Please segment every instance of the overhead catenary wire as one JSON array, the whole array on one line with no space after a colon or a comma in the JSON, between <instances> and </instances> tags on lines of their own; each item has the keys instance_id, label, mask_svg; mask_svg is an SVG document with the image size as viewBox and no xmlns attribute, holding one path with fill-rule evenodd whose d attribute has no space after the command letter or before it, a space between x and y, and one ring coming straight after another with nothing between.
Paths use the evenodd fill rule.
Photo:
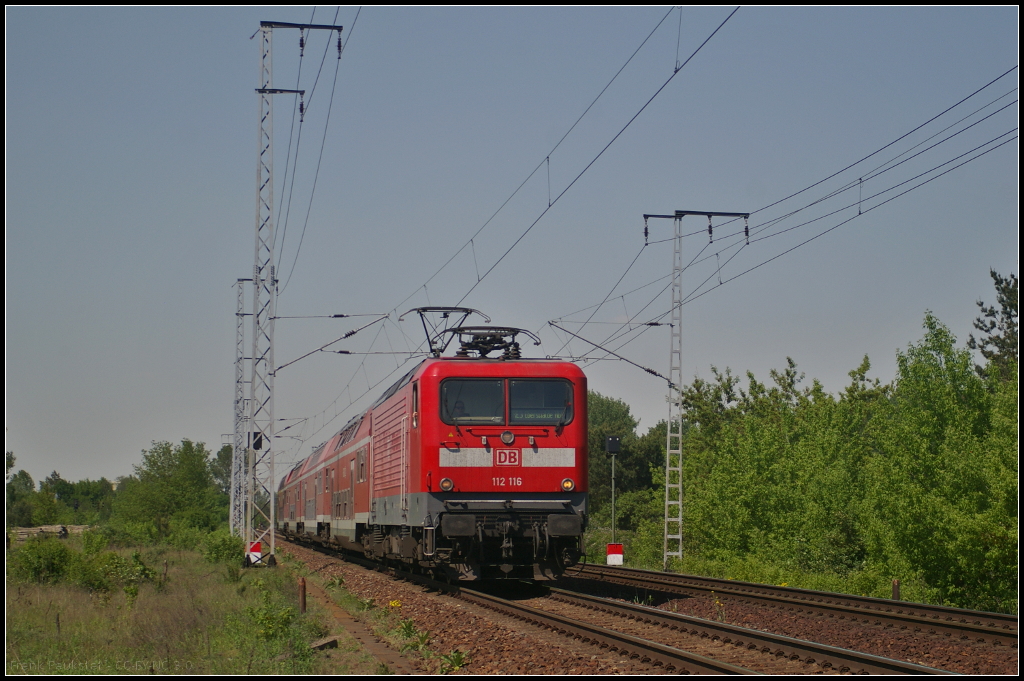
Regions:
<instances>
[{"instance_id":1,"label":"overhead catenary wire","mask_svg":"<svg viewBox=\"0 0 1024 681\"><path fill-rule=\"evenodd\" d=\"M601 157L659 95L685 66L689 63L732 17L739 10L738 5L722 22L693 52L682 65L677 66L673 72L668 78L615 135L555 198L526 229L491 266L477 282L473 284L457 303L459 306L472 292L508 255L525 238L547 213Z\"/></svg>"},{"instance_id":2,"label":"overhead catenary wire","mask_svg":"<svg viewBox=\"0 0 1024 681\"><path fill-rule=\"evenodd\" d=\"M607 303L608 300L613 300L613 297L612 299L611 295L617 288L619 284L616 284L616 286L612 288L612 289L602 302L602 303L597 304L597 308L599 308L603 305ZM805 188L805 189L790 195L790 196L786 198L791 198L798 195L802 193L808 189L810 189L820 184L830 178L825 178L825 180L822 180L809 187ZM765 234L758 237L758 240L761 240L771 238L772 236L776 236L779 234L784 233L782 232L778 232L776 233L774 232L770 234ZM742 276L742 272L741 274L733 277L726 277L728 278L723 277L722 284L718 284L718 286L724 285L726 283L730 283L728 282L732 281L739 276ZM780 199L780 200L774 203L764 207L764 208L758 210L767 210L767 209L779 204L780 203L783 201L787 200L785 199ZM916 128L905 135L902 137L905 137L911 133L922 127L932 120L934 120L940 116L936 116L935 116L924 124L923 124L917 128ZM779 219L775 219L775 220L769 222L762 225L762 229L766 229L772 224L774 224L779 221ZM717 232L716 233L716 244L717 244L722 240L724 240L725 236L719 236ZM431 276L431 278L426 281L429 282L442 271L444 266L442 266L442 268L438 270L435 274ZM640 331L641 332L645 331L647 328L651 328L649 327L645 327L641 325L642 326L635 327L635 329ZM644 288L652 285L657 282L653 282L646 284L639 288ZM701 295L703 295L703 293L698 293L699 289L696 291L692 292L698 297ZM843 172L842 170L828 177L834 177L838 175ZM885 145L888 146L890 146L901 139L903 138L899 138L896 140L893 141L895 142L890 142L889 145ZM471 243L472 241L472 239L469 240L471 241L467 241L467 245L468 244L472 247L475 245ZM856 163L855 163L853 164L852 164L845 169L844 170L848 169L856 165ZM722 254L723 259L725 259L725 252L724 250L719 252L723 253ZM874 155L874 153L865 157L865 159L869 158ZM725 264L723 264L723 267L728 264L729 261L727 259ZM484 274L484 277L488 276L486 275L492 270L488 270L487 273ZM480 279L481 281L483 277L480 277L478 273L478 282ZM635 314L632 318L634 320L638 318ZM957 105L954 105L954 107L950 107L950 108L946 110L948 111L955 107ZM426 289L426 283L424 283L423 287L425 291ZM592 308L584 308L583 312L584 311L591 309ZM970 98L968 97L960 101L965 101ZM456 255L461 252L462 252L462 249L459 250L461 251L457 251L456 254ZM868 177L866 174L864 177L865 180L869 178ZM884 191L891 191L894 189L892 188L889 189ZM984 89L984 87L980 89L977 91L979 92ZM788 228L784 231L788 231L793 228ZM722 270L718 269L720 270L716 270L716 273L720 272ZM809 224L813 221L808 221L810 222L804 223L805 224ZM1011 70L1006 73L1009 73L1013 71L1013 69L1011 69ZM393 375L393 372L392 372L388 374L390 375L388 376ZM706 257L705 259L701 260L701 262L704 260L708 259ZM658 281L662 280L664 278L660 278ZM581 322L575 322L574 323L578 324ZM598 322L589 322L592 323L600 323ZM882 147L882 149L885 149L887 147ZM890 161L887 163L891 163L894 161ZM698 232L695 233L702 233L702 231ZM708 258L712 257L709 254ZM627 295L629 294L623 294L623 296ZM593 315L591 315L591 320L593 317ZM507 251L505 255L509 254L508 253ZM633 291L637 290L638 289L633 289ZM717 288L717 286L716 286L712 288ZM891 197L894 198L899 198L897 197ZM516 244L513 244L513 248L515 245ZM486 225L488 223L485 223L485 227ZM505 256L503 255L502 257L504 258ZM555 200L557 201L557 197ZM653 242L651 243L655 243L657 242ZM714 289L710 289L708 290L712 290ZM709 291L705 291L703 292L707 292ZM632 308L632 304L630 307ZM836 227L839 226L838 224ZM831 228L834 229L835 227ZM463 250L465 247L464 245ZM492 268L490 269L493 269L493 265ZM465 298L461 299L464 300ZM887 199L886 203L888 201ZM821 219L819 218L818 218L819 220ZM479 232L476 233L479 234ZM704 282L705 284L707 283L705 282ZM941 114L939 114L940 115L941 117ZM903 152L906 153L908 152ZM917 155L916 153L915 156ZM859 160L858 163L860 162ZM882 173L877 173L880 174ZM934 179L936 178L931 178ZM888 199L891 200L893 199ZM475 234L474 237L476 236ZM455 257L454 255L453 258ZM500 258L499 261L500 263ZM352 403L351 401L350 404Z\"/></svg>"},{"instance_id":3,"label":"overhead catenary wire","mask_svg":"<svg viewBox=\"0 0 1024 681\"><path fill-rule=\"evenodd\" d=\"M284 243L290 216L290 211L295 185L296 170L298 159L298 153L302 136L304 113L300 99L300 123L298 137L296 144L296 155L292 170L292 179L288 196L284 223L281 231L282 235L277 266L279 272L281 268L281 264L284 254ZM305 111L307 111L317 87L331 44L332 30L328 35L321 61L313 84L310 90L310 97L305 103ZM301 74L302 53L304 52L302 40L300 37L300 66L299 73ZM332 24L336 24L340 9L340 5L336 11ZM315 16L316 6L314 8L310 23L312 24L312 17ZM291 138L289 138L289 149L290 151ZM293 108L293 123L294 121L294 106ZM298 77L296 88L298 90ZM286 175L288 169L286 164Z\"/></svg>"},{"instance_id":4,"label":"overhead catenary wire","mask_svg":"<svg viewBox=\"0 0 1024 681\"><path fill-rule=\"evenodd\" d=\"M285 163L285 169L282 181L282 194L288 183L288 178L291 161L292 144L295 131L295 120L298 102L297 98L293 96L293 105ZM287 226L287 216L290 211L291 193L294 189L294 172L287 202L290 210L285 212L286 218L281 231L281 243L278 249L278 256L277 269L280 270L281 257ZM295 90L299 89L304 58L305 35L304 29L300 29L300 53L296 78ZM286 201L281 201L278 206L278 211L275 224L281 225L281 212ZM296 142L296 150L295 165L298 160L298 147L301 136L302 117L300 119L300 127L299 138ZM309 23L312 24L315 17L316 7L314 6ZM275 231L275 241L277 236Z\"/></svg>"},{"instance_id":5,"label":"overhead catenary wire","mask_svg":"<svg viewBox=\"0 0 1024 681\"><path fill-rule=\"evenodd\" d=\"M337 81L344 47L351 39L361 8L357 12L349 31L349 37L343 44L339 31L338 40L338 52L331 92L317 163L300 239L290 271L278 295L282 294L290 281L295 269L308 224L322 161L336 89ZM319 71L310 96L311 101L320 75ZM335 23L340 12L340 5L334 17ZM324 60L330 44L325 49ZM323 59L320 66L322 71Z\"/></svg>"},{"instance_id":6,"label":"overhead catenary wire","mask_svg":"<svg viewBox=\"0 0 1024 681\"><path fill-rule=\"evenodd\" d=\"M465 250L509 203L539 170L546 165L550 168L550 157L591 110L608 89L664 22L675 8L671 8L661 19L581 114L537 165L474 234L419 287L400 302L396 307L401 307L410 299L418 293L420 288L424 288L448 266L457 256ZM548 203L550 208L551 202L549 190Z\"/></svg>"},{"instance_id":7,"label":"overhead catenary wire","mask_svg":"<svg viewBox=\"0 0 1024 681\"><path fill-rule=\"evenodd\" d=\"M681 65L677 62L671 75L640 109L598 153L582 171L550 202L548 207L483 275L479 276L478 280L457 304L461 303L483 279L487 277L533 228L553 205L573 187L579 180L664 89L683 68L689 63L732 17L740 7L736 7L694 51ZM665 15L604 88L553 148L530 174L477 232L430 277L411 294L395 307L400 307L421 289L427 291L427 285L468 245L472 247L473 240L515 196L536 172L548 162L551 154L567 137L639 51L675 8L671 8Z\"/></svg>"},{"instance_id":8,"label":"overhead catenary wire","mask_svg":"<svg viewBox=\"0 0 1024 681\"><path fill-rule=\"evenodd\" d=\"M699 291L716 273L712 273L677 305L681 307L694 301L710 292L762 267L843 226L863 215L911 192L1001 147L1018 138L1014 136L999 143L965 160L958 164L922 181L898 194L867 208L862 211L783 251L703 291ZM1005 133L955 158L938 165L910 179L879 192L868 199L887 193L896 188L930 173L986 146L1009 133ZM637 330L637 334L614 349L616 352L650 328L647 323L634 326L628 333ZM673 308L664 312L649 321L656 322L670 314ZM856 202L845 207L846 210L858 204ZM743 243L737 253L745 247ZM576 359L585 359L585 355ZM610 342L605 339L604 344Z\"/></svg>"},{"instance_id":9,"label":"overhead catenary wire","mask_svg":"<svg viewBox=\"0 0 1024 681\"><path fill-rule=\"evenodd\" d=\"M355 329L348 331L342 336L325 344L314 350L310 351L303 355L291 361L281 365L275 369L275 373L280 370L295 363L340 341L351 337L360 331L388 318L386 315Z\"/></svg>"},{"instance_id":10,"label":"overhead catenary wire","mask_svg":"<svg viewBox=\"0 0 1024 681\"><path fill-rule=\"evenodd\" d=\"M1000 147L1016 138L1016 136L999 144L958 165L930 178L899 194L869 208L862 211L848 219L843 221L804 241L783 252L776 255L738 274L723 281L719 284L700 292L703 287L715 274L714 272L706 278L696 287L679 303L679 308L726 284L773 261L830 232L844 225L863 214L868 212L917 188L943 175ZM636 336L628 340L616 347L616 351L620 349L640 335L648 330L647 327L671 313L671 308L649 321L630 328L618 334L614 333L601 342L605 344L619 340L635 330L639 330ZM897 187L919 178L945 165L961 158L966 154L961 155L914 177L884 190L868 198L869 200L883 194L887 193ZM732 260L746 244L739 244L739 250L730 257L725 264ZM834 211L831 215L848 209L858 204L854 203L844 207L838 211ZM991 140L966 153L971 153L989 144L995 140ZM778 235L774 233L754 241L766 239ZM817 219L803 224L802 226L817 221ZM1006 135L1005 134L995 138L996 140ZM789 228L782 231L789 231L793 228ZM664 289L657 295L660 296ZM585 354L582 358L587 358ZM653 299L649 305L654 302Z\"/></svg>"},{"instance_id":11,"label":"overhead catenary wire","mask_svg":"<svg viewBox=\"0 0 1024 681\"><path fill-rule=\"evenodd\" d=\"M898 159L946 131L1016 91L1016 87L959 119L951 124L934 133L920 142L871 170L865 177L876 177L890 170L915 157L919 156L929 150L951 139L962 132L971 128L985 120L986 120L1015 103L1016 100L987 115L983 118L958 131L921 151L907 158L894 163ZM866 160L871 158L929 124L986 89L1006 76L1016 70L1016 66L1009 69L998 77L989 82L966 97L962 98L955 104L945 109L937 115L931 117L923 123L864 157L858 161L798 191L793 193L786 197L754 211L750 214L758 213L768 209L805 192L810 189L819 185L826 181L839 175L843 172L852 168ZM758 233L782 220L792 216L808 208L818 204L843 192L855 186L860 186L858 179L837 190L831 192L820 198L814 200L802 207L791 211L783 215L768 221L759 226L755 227L752 233ZM938 165L922 174L926 174L961 157L997 140L1001 137L1012 133L1016 128L981 145L970 151L955 158ZM626 323L620 325L620 328L628 327L636 317L667 289L667 285L639 312L628 319ZM919 175L873 195L876 196L892 190L897 187L922 175ZM797 226L802 226L821 219L849 207L847 206L838 210ZM634 292L662 280L667 277L661 277L632 291ZM795 229L797 227L791 227L773 234L760 238L763 239ZM702 234L702 229L682 235L686 237ZM733 236L743 234L743 232L735 232L724 237L719 237L720 240ZM586 310L594 306L591 306L570 314L573 315ZM649 243L662 243L673 239L666 239ZM615 335L614 333L603 341L606 343ZM863 199L860 199L857 203L852 205L859 205ZM566 322L564 315L561 319L565 324Z\"/></svg>"}]
</instances>

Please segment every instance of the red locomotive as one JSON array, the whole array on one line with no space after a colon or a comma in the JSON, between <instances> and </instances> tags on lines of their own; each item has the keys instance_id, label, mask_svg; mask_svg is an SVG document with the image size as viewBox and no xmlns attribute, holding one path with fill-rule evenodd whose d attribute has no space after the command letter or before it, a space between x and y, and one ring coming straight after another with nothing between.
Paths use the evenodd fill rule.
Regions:
<instances>
[{"instance_id":1,"label":"red locomotive","mask_svg":"<svg viewBox=\"0 0 1024 681\"><path fill-rule=\"evenodd\" d=\"M394 561L452 580L507 578L553 579L579 561L587 515L587 379L576 365L557 360L521 359L515 338L521 329L493 327L458 327L444 331L463 339L455 357L442 357L437 337L430 341L434 356L426 359L391 386L374 404L292 469L280 483L276 501L277 529L288 536L310 539ZM486 357L498 349L500 357Z\"/></svg>"}]
</instances>

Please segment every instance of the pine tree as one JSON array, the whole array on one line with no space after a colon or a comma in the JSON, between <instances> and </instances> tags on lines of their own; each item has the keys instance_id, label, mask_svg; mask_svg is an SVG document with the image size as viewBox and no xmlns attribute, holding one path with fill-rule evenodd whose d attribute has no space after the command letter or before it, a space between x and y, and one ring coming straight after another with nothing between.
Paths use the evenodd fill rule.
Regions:
<instances>
[{"instance_id":1,"label":"pine tree","mask_svg":"<svg viewBox=\"0 0 1024 681\"><path fill-rule=\"evenodd\" d=\"M973 323L975 329L987 335L978 341L971 334L966 345L973 350L979 350L989 364L985 367L976 364L976 371L983 376L991 371L1001 379L1006 380L1011 373L1010 364L1016 365L1018 361L1018 277L1011 273L1008 278L1002 276L994 270L989 271L994 282L997 295L997 305L987 306L980 300L976 302L982 313Z\"/></svg>"}]
</instances>

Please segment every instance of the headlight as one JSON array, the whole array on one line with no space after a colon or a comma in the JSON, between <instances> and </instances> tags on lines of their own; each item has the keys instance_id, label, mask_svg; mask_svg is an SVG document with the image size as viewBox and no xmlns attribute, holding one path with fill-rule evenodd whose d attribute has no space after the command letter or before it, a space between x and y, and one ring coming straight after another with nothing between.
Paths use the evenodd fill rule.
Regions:
<instances>
[{"instance_id":1,"label":"headlight","mask_svg":"<svg viewBox=\"0 0 1024 681\"><path fill-rule=\"evenodd\" d=\"M443 478L440 482L440 489L445 492L451 491L454 487L454 482L449 478Z\"/></svg>"},{"instance_id":2,"label":"headlight","mask_svg":"<svg viewBox=\"0 0 1024 681\"><path fill-rule=\"evenodd\" d=\"M510 431L504 431L500 436L501 441L506 445L511 445L514 440L514 434Z\"/></svg>"},{"instance_id":3,"label":"headlight","mask_svg":"<svg viewBox=\"0 0 1024 681\"><path fill-rule=\"evenodd\" d=\"M569 478L565 478L561 483L561 490L565 492L572 492L575 488L575 484L573 480Z\"/></svg>"}]
</instances>

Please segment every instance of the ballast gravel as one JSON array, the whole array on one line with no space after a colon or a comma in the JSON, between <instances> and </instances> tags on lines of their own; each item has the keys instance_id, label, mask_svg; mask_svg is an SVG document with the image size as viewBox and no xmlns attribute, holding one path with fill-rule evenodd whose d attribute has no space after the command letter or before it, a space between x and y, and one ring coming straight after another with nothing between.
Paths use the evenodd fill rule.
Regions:
<instances>
[{"instance_id":1,"label":"ballast gravel","mask_svg":"<svg viewBox=\"0 0 1024 681\"><path fill-rule=\"evenodd\" d=\"M361 599L371 599L376 607L396 609L402 619L412 620L416 630L430 632L430 658L406 652L407 659L424 673L437 673L442 662L441 656L459 650L470 661L455 673L464 674L560 674L565 675L664 674L662 669L542 630L496 613L391 577L323 554L299 545L278 540L278 547L303 562L309 570L326 580L340 576L349 592Z\"/></svg>"}]
</instances>

